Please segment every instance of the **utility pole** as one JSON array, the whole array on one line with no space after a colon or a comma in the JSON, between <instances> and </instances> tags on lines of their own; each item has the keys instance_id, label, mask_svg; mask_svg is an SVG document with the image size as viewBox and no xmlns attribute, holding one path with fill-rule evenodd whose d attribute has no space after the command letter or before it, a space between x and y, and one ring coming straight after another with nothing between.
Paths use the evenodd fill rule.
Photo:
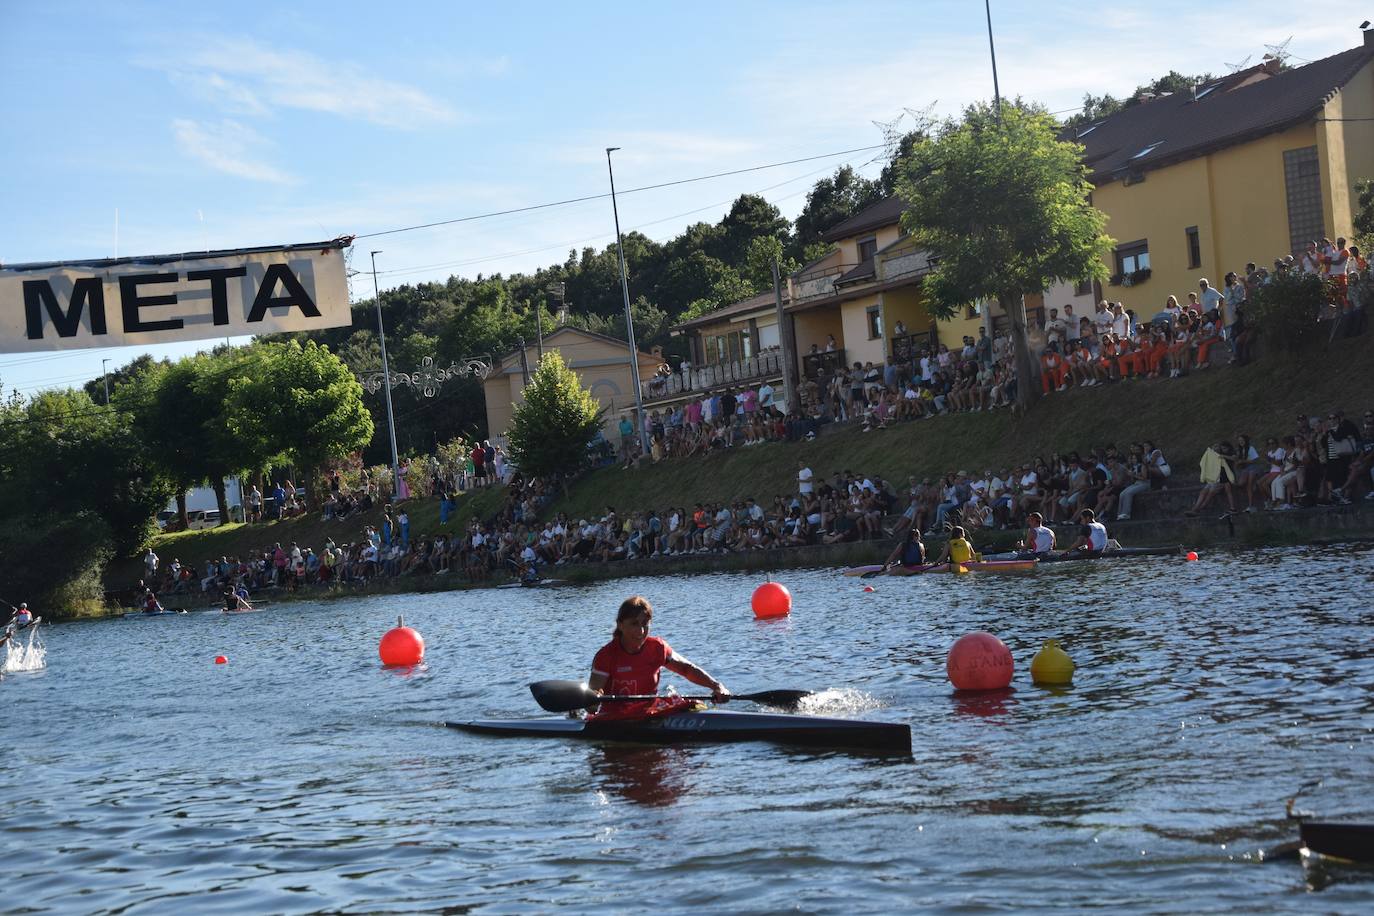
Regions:
<instances>
[{"instance_id":1,"label":"utility pole","mask_svg":"<svg viewBox=\"0 0 1374 916\"><path fill-rule=\"evenodd\" d=\"M996 116L999 126L1002 119L1002 111L998 81L990 9L990 0L985 0L985 9L987 20L991 61L994 84L994 100Z\"/></svg>"},{"instance_id":2,"label":"utility pole","mask_svg":"<svg viewBox=\"0 0 1374 916\"><path fill-rule=\"evenodd\" d=\"M383 384L388 427L393 475L393 500L398 499L401 491L399 466L391 391L389 368L375 261L375 255L383 251L371 251L372 274L374 282L374 302L376 309L383 375Z\"/></svg>"},{"instance_id":3,"label":"utility pole","mask_svg":"<svg viewBox=\"0 0 1374 916\"><path fill-rule=\"evenodd\" d=\"M644 414L638 364L638 355L632 322L626 265L623 249L623 242L619 225L611 153L621 148L606 148L617 241L618 255L630 358L631 382L635 394L636 416L636 425L643 455L649 455L650 447L647 433L644 428Z\"/></svg>"},{"instance_id":4,"label":"utility pole","mask_svg":"<svg viewBox=\"0 0 1374 916\"><path fill-rule=\"evenodd\" d=\"M800 413L800 405L797 399L795 373L795 347L790 329L786 323L781 290L780 264L776 255L772 265L776 315L778 324L779 340L783 357L783 366L784 398L786 403L787 413Z\"/></svg>"},{"instance_id":5,"label":"utility pole","mask_svg":"<svg viewBox=\"0 0 1374 916\"><path fill-rule=\"evenodd\" d=\"M104 397L106 406L110 405L110 394L109 390L107 366L111 360L107 358L102 360L102 375L104 387Z\"/></svg>"}]
</instances>

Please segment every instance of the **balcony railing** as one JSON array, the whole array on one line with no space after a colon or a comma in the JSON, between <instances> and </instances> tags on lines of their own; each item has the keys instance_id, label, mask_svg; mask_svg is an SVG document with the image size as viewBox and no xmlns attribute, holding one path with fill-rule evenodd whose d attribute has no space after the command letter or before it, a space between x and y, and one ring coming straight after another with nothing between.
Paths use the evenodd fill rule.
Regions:
<instances>
[{"instance_id":1,"label":"balcony railing","mask_svg":"<svg viewBox=\"0 0 1374 916\"><path fill-rule=\"evenodd\" d=\"M685 373L678 371L665 376L657 376L641 385L642 398L646 403L666 400L692 392L703 392L724 386L756 383L768 378L779 378L783 373L783 359L781 349L771 348L753 357L694 368Z\"/></svg>"},{"instance_id":2,"label":"balcony railing","mask_svg":"<svg viewBox=\"0 0 1374 916\"><path fill-rule=\"evenodd\" d=\"M802 359L802 373L805 378L813 380L834 375L838 369L847 367L844 349L838 349L833 351L824 351L805 354Z\"/></svg>"}]
</instances>

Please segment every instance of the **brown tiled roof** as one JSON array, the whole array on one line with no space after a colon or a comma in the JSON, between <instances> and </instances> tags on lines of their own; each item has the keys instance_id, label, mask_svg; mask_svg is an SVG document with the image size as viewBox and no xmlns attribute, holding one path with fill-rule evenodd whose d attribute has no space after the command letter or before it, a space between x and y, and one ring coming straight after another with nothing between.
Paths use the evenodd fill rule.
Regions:
<instances>
[{"instance_id":1,"label":"brown tiled roof","mask_svg":"<svg viewBox=\"0 0 1374 916\"><path fill-rule=\"evenodd\" d=\"M765 292L745 300L728 305L674 326L676 331L715 323L732 317L775 305L775 293L770 289ZM783 296L784 305L788 304L789 300L785 290Z\"/></svg>"},{"instance_id":2,"label":"brown tiled roof","mask_svg":"<svg viewBox=\"0 0 1374 916\"><path fill-rule=\"evenodd\" d=\"M1214 80L1198 87L1196 100L1191 92L1177 92L1126 109L1077 132L1077 141L1085 147L1084 161L1091 168L1093 182L1105 183L1134 173L1193 158L1291 127L1312 117L1330 97L1374 57L1374 47L1365 45L1237 87L1263 68L1254 68Z\"/></svg>"},{"instance_id":3,"label":"brown tiled roof","mask_svg":"<svg viewBox=\"0 0 1374 916\"><path fill-rule=\"evenodd\" d=\"M821 239L826 242L833 242L870 230L897 223L906 206L898 196L892 196L870 206L833 227L822 235Z\"/></svg>"}]
</instances>

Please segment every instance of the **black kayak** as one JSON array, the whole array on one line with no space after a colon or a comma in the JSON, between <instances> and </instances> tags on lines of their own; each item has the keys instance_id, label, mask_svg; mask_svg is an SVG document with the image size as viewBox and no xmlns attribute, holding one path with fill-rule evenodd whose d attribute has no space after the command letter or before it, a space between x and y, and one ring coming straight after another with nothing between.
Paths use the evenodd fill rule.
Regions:
<instances>
[{"instance_id":1,"label":"black kayak","mask_svg":"<svg viewBox=\"0 0 1374 916\"><path fill-rule=\"evenodd\" d=\"M911 755L911 735L909 725L811 716L709 710L698 712L687 712L655 718L588 721L559 717L555 718L445 722L445 726L466 731L497 736L539 737L666 744L765 741L803 747L860 750L907 755Z\"/></svg>"},{"instance_id":2,"label":"black kayak","mask_svg":"<svg viewBox=\"0 0 1374 916\"><path fill-rule=\"evenodd\" d=\"M1363 863L1374 863L1374 824L1304 821L1299 825L1300 835L1304 845L1308 850L1325 856Z\"/></svg>"}]
</instances>

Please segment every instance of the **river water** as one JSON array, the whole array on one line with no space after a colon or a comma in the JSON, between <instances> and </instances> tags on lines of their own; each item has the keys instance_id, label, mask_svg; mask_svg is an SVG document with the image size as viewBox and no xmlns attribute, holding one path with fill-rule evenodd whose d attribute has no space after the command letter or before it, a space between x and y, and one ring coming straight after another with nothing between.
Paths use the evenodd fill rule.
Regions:
<instances>
[{"instance_id":1,"label":"river water","mask_svg":"<svg viewBox=\"0 0 1374 916\"><path fill-rule=\"evenodd\" d=\"M258 613L83 622L48 627L46 668L0 681L0 829L5 851L0 911L82 913L692 910L828 912L1076 910L1371 912L1374 869L1260 860L1260 852L1297 836L1282 804L1305 780L1325 780L1301 804L1331 817L1374 816L1374 550L1350 547L1326 551L1218 553L1191 564L1170 557L1059 566L1021 575L877 579L874 593L829 569L781 572L797 603L791 619L757 623L747 608L758 574L641 578L586 586L357 598L285 605ZM667 749L474 736L437 726L445 718L540 716L525 687L533 679L583 676L622 598L639 591L656 604L654 631L740 692L776 687L832 688L815 711L910 723L914 758L887 759L750 744ZM979 628L998 633L1016 654L1015 692L976 700L953 696L944 676L944 653L957 636ZM401 612L428 642L425 669L407 674L379 667L376 640ZM1053 691L1029 684L1028 661L1045 637L1058 637L1079 666L1072 689Z\"/></svg>"}]
</instances>

